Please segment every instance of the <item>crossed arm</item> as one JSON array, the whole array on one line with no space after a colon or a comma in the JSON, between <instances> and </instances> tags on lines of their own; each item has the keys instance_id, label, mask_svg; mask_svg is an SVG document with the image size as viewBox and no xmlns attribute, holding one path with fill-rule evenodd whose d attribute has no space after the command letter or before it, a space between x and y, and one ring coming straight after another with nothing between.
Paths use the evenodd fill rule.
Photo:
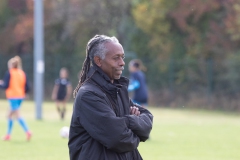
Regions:
<instances>
[{"instance_id":1,"label":"crossed arm","mask_svg":"<svg viewBox=\"0 0 240 160\"><path fill-rule=\"evenodd\" d=\"M148 137L152 127L152 115L147 111L143 110L147 110L136 106L129 108L132 115L127 115L123 117L117 117L112 109L108 105L104 99L105 98L95 94L94 96L91 92L83 94L80 99L77 100L74 109L74 114L79 115L77 119L79 124L80 123L89 134L93 138L98 141L106 147L117 152L127 152L136 149L140 141L145 141Z\"/></svg>"},{"instance_id":2,"label":"crossed arm","mask_svg":"<svg viewBox=\"0 0 240 160\"><path fill-rule=\"evenodd\" d=\"M140 141L146 141L149 137L150 131L151 133L153 117L151 113L146 109L142 107L137 104L136 104L131 101L130 102L131 105L130 110L130 115L125 116L128 117L130 123L129 127L140 139Z\"/></svg>"}]
</instances>

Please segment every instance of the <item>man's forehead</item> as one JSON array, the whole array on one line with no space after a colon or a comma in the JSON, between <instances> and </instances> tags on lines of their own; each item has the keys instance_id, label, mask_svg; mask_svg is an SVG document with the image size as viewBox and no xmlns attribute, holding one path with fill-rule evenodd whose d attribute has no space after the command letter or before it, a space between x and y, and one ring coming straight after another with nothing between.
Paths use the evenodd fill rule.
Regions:
<instances>
[{"instance_id":1,"label":"man's forehead","mask_svg":"<svg viewBox=\"0 0 240 160\"><path fill-rule=\"evenodd\" d=\"M105 46L107 49L109 53L122 54L124 54L124 50L121 44L120 43L112 42L108 42L110 43L106 43Z\"/></svg>"},{"instance_id":2,"label":"man's forehead","mask_svg":"<svg viewBox=\"0 0 240 160\"><path fill-rule=\"evenodd\" d=\"M108 47L121 46L122 48L122 45L118 42L107 42L106 41L105 46Z\"/></svg>"}]
</instances>

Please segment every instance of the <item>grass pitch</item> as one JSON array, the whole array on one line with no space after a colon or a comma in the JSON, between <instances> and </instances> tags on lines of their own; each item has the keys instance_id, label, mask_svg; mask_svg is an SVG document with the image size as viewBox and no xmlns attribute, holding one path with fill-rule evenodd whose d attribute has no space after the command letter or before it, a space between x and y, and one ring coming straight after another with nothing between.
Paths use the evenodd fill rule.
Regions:
<instances>
[{"instance_id":1,"label":"grass pitch","mask_svg":"<svg viewBox=\"0 0 240 160\"><path fill-rule=\"evenodd\" d=\"M179 109L170 109L149 107L150 111L153 113L154 117L153 129L149 140L143 143L140 143L139 150L144 160L240 160L240 155L239 151L240 145L240 113L229 113L210 111ZM31 101L24 101L21 110L21 112L33 134L32 140L28 143L25 139L25 134L17 122L14 123L12 138L9 142L0 141L0 159L7 160L69 160L67 142L67 140L60 137L59 132L62 126L69 126L72 109L72 105L70 102L68 105L67 115L65 121L61 121L55 108L55 104L50 102L45 102L43 105L43 120L36 120L35 115L35 104ZM0 100L0 136L5 134L7 126L6 115L8 108L8 102L5 100Z\"/></svg>"}]
</instances>

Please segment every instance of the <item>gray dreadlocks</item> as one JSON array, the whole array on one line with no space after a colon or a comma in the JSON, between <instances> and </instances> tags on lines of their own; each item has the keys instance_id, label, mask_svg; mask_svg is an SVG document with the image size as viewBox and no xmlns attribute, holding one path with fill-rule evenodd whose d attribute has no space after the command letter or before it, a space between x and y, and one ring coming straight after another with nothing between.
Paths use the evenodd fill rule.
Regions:
<instances>
[{"instance_id":1,"label":"gray dreadlocks","mask_svg":"<svg viewBox=\"0 0 240 160\"><path fill-rule=\"evenodd\" d=\"M78 84L73 93L74 98L76 97L77 93L81 86L83 84L87 77L87 74L91 66L94 62L93 60L95 55L101 58L102 59L104 59L106 54L108 51L106 47L105 46L106 43L109 42L119 43L118 39L115 37L109 37L105 35L96 35L91 39L90 39L86 47L86 57L83 64L82 69L80 73L79 83Z\"/></svg>"}]
</instances>

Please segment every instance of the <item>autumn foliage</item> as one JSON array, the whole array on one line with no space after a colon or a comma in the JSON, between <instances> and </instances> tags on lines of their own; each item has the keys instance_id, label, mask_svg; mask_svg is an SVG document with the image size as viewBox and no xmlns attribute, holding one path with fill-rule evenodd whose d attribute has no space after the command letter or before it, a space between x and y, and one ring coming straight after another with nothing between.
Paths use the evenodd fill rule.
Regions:
<instances>
[{"instance_id":1,"label":"autumn foliage","mask_svg":"<svg viewBox=\"0 0 240 160\"><path fill-rule=\"evenodd\" d=\"M85 55L85 46L90 37L96 34L100 34L115 35L123 45L126 53L131 53L126 61L133 57L141 58L147 67L147 76L149 88L157 97L156 104L172 105L184 103L193 99L198 102L193 105L203 105L210 104L214 106L221 104L227 104L228 100L233 102L230 108L236 109L240 108L234 100L239 95L240 89L240 76L238 69L240 62L240 0L123 0L119 1L105 0L44 0L44 26L45 54L49 61L45 61L47 66L56 65L46 72L47 78L53 79L56 77L50 77L63 65L70 69L70 73L76 75ZM33 55L34 0L0 0L0 55ZM219 97L225 97L226 101L222 102L218 102ZM124 75L128 75L126 70Z\"/></svg>"}]
</instances>

